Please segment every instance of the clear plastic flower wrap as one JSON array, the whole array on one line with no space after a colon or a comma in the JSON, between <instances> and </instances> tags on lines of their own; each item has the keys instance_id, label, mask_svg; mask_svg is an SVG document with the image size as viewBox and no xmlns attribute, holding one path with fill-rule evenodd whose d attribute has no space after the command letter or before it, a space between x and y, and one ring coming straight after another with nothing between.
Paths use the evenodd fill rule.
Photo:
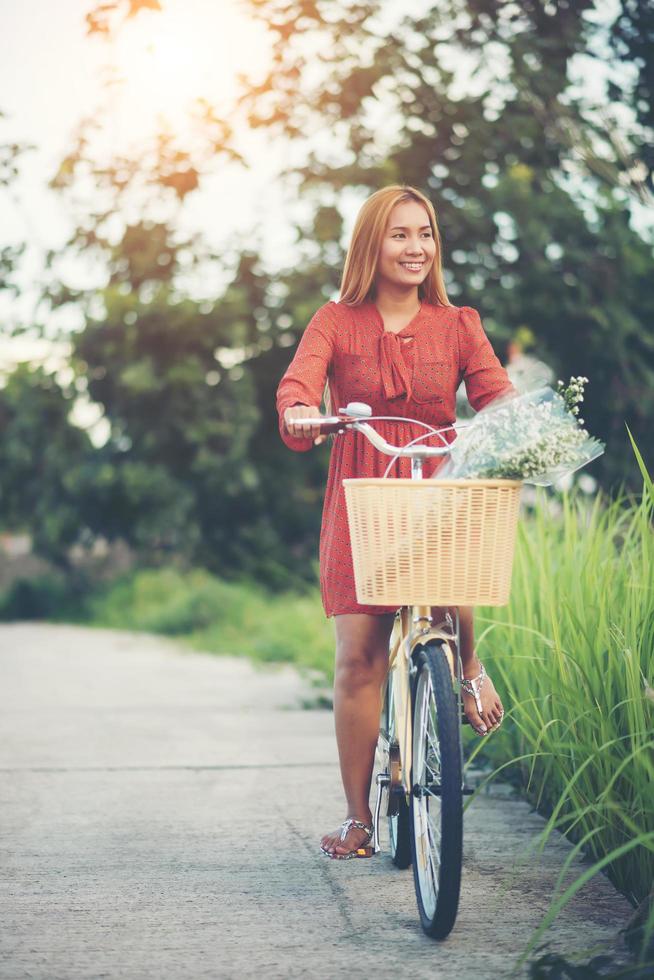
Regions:
<instances>
[{"instance_id":1,"label":"clear plastic flower wrap","mask_svg":"<svg viewBox=\"0 0 654 980\"><path fill-rule=\"evenodd\" d=\"M458 433L456 441L452 444L451 455L437 473L437 478L513 479L544 486L552 484L590 462L604 452L604 444L591 436L581 427L574 402L583 400L583 383L586 379L572 379L568 389L560 388L560 394L547 385L521 394L500 397L480 411Z\"/></svg>"}]
</instances>

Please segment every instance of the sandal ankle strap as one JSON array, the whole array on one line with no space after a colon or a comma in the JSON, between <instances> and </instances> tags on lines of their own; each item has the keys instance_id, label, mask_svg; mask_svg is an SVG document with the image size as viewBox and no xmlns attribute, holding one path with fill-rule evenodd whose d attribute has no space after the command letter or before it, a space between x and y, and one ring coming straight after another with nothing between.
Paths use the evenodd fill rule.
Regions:
<instances>
[{"instance_id":1,"label":"sandal ankle strap","mask_svg":"<svg viewBox=\"0 0 654 980\"><path fill-rule=\"evenodd\" d=\"M473 678L463 678L461 682L462 689L468 694L474 697L477 710L481 715L482 706L479 694L484 680L486 676L486 671L483 663L480 660L480 665L481 669L479 674Z\"/></svg>"},{"instance_id":2,"label":"sandal ankle strap","mask_svg":"<svg viewBox=\"0 0 654 980\"><path fill-rule=\"evenodd\" d=\"M372 826L367 825L361 821L353 818L347 818L341 825L340 841L344 841L350 829L354 828L363 830L371 837L373 833L373 829Z\"/></svg>"}]
</instances>

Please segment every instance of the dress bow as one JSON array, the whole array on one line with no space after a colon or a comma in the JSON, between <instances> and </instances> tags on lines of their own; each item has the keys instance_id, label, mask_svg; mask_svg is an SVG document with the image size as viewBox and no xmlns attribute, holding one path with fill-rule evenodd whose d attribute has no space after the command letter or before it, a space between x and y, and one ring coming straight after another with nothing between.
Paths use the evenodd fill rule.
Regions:
<instances>
[{"instance_id":1,"label":"dress bow","mask_svg":"<svg viewBox=\"0 0 654 980\"><path fill-rule=\"evenodd\" d=\"M402 351L402 343L398 335L391 331L383 331L380 343L380 361L382 382L386 399L392 399L406 395L407 400L411 399L412 393L410 372L406 364Z\"/></svg>"}]
</instances>

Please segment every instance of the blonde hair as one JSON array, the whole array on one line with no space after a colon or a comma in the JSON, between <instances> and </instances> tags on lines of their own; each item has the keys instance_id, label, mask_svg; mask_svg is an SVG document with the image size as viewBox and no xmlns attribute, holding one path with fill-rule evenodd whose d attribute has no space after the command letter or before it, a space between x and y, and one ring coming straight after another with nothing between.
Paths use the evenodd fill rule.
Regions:
<instances>
[{"instance_id":1,"label":"blonde hair","mask_svg":"<svg viewBox=\"0 0 654 980\"><path fill-rule=\"evenodd\" d=\"M441 239L434 207L431 202L421 191L410 185L390 185L374 192L362 205L357 216L343 268L339 301L348 305L356 306L374 298L375 278L382 244L392 209L396 204L413 199L425 208L428 215L432 233L436 246L434 260L427 276L418 287L418 298L432 304L450 306L442 273L442 254ZM331 415L331 402L328 381L324 393L325 413Z\"/></svg>"},{"instance_id":2,"label":"blonde hair","mask_svg":"<svg viewBox=\"0 0 654 980\"><path fill-rule=\"evenodd\" d=\"M434 208L429 199L419 190L409 185L390 185L375 192L364 202L358 214L345 260L340 290L340 301L349 305L358 305L372 298L375 290L375 279L381 247L392 209L396 204L413 199L423 206L427 212L436 248L433 262L426 278L418 287L418 297L431 304L451 305L448 299L442 272L442 255L441 240Z\"/></svg>"}]
</instances>

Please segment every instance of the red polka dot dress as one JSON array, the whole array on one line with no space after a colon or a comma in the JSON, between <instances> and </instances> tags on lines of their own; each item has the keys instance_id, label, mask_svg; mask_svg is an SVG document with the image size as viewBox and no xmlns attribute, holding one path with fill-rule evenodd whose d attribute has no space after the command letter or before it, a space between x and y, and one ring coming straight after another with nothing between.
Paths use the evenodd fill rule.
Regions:
<instances>
[{"instance_id":1,"label":"red polka dot dress","mask_svg":"<svg viewBox=\"0 0 654 980\"><path fill-rule=\"evenodd\" d=\"M514 390L485 333L478 312L473 308L429 304L425 300L415 317L399 332L386 331L377 306L370 300L356 306L330 301L317 310L305 330L292 361L278 385L276 400L281 438L290 449L301 452L314 448L312 439L290 437L283 426L285 409L294 405L320 406L327 380L334 414L352 400L370 404L373 415L407 416L440 428L455 422L455 395L461 381L465 382L468 401L477 412L498 395ZM330 440L331 454L323 508L319 552L321 594L326 617L347 613L394 613L396 607L357 604L343 481L351 477L383 477L391 458L378 452L362 434L350 429ZM375 427L391 444L404 445L427 430L411 422L377 421ZM411 478L409 458L397 459L388 476ZM445 459L424 460L422 476L431 478ZM431 436L421 441L426 445L443 445L440 436ZM455 436L451 431L443 435L450 440Z\"/></svg>"}]
</instances>

